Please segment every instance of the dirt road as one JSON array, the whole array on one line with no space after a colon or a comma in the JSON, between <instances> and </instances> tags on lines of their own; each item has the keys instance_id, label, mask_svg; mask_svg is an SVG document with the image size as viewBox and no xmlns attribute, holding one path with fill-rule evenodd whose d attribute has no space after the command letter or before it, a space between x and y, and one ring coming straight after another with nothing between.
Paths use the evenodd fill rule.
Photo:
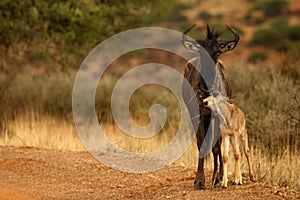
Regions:
<instances>
[{"instance_id":1,"label":"dirt road","mask_svg":"<svg viewBox=\"0 0 300 200\"><path fill-rule=\"evenodd\" d=\"M252 183L245 177L243 186L231 186L227 189L209 189L202 191L193 190L193 181L195 173L195 168L191 168L179 166L168 166L161 170L155 172L144 174L131 174L118 171L105 166L96 160L86 152L64 152L60 151L28 148L0 147L0 199L103 199L220 199L224 200L229 199L300 199L300 193L294 190L272 186L267 186L266 183L258 182ZM211 172L206 172L207 177L211 177ZM209 178L207 178L207 188L209 185Z\"/></svg>"}]
</instances>

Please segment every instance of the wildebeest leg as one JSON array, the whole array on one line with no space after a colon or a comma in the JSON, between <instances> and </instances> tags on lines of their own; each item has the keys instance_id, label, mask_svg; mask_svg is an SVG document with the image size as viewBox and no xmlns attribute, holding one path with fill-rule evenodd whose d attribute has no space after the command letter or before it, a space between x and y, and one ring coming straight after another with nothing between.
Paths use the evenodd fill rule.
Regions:
<instances>
[{"instance_id":1,"label":"wildebeest leg","mask_svg":"<svg viewBox=\"0 0 300 200\"><path fill-rule=\"evenodd\" d=\"M204 190L205 188L205 184L204 167L204 158L199 158L198 163L198 168L196 178L194 183L194 187L195 189Z\"/></svg>"},{"instance_id":2,"label":"wildebeest leg","mask_svg":"<svg viewBox=\"0 0 300 200\"><path fill-rule=\"evenodd\" d=\"M220 166L219 171L219 182L220 182L222 181L224 169L223 168L223 159L221 147L222 147L222 137L221 135L218 141L219 147L219 156L218 154L219 158L219 162Z\"/></svg>"},{"instance_id":3,"label":"wildebeest leg","mask_svg":"<svg viewBox=\"0 0 300 200\"><path fill-rule=\"evenodd\" d=\"M218 183L220 183L222 179L223 175L223 165L221 149L221 138L220 138L215 145L212 150L214 159L214 168L212 180L212 187L218 187ZM218 174L218 171L218 160L220 165L219 172Z\"/></svg>"},{"instance_id":4,"label":"wildebeest leg","mask_svg":"<svg viewBox=\"0 0 300 200\"><path fill-rule=\"evenodd\" d=\"M198 130L196 135L197 139L197 144L199 155L198 161L198 165L197 174L194 183L194 188L197 189L201 190L205 189L205 183L204 166L204 157L202 158L200 158L200 149L202 144L204 140L204 123L202 119L199 124Z\"/></svg>"},{"instance_id":5,"label":"wildebeest leg","mask_svg":"<svg viewBox=\"0 0 300 200\"><path fill-rule=\"evenodd\" d=\"M218 153L219 155L218 145L216 144L213 148L212 150L214 159L214 169L212 179L212 187L214 187L219 181L217 176L218 168Z\"/></svg>"},{"instance_id":6,"label":"wildebeest leg","mask_svg":"<svg viewBox=\"0 0 300 200\"><path fill-rule=\"evenodd\" d=\"M215 117L214 122L215 120L214 127L214 137L219 137L219 138L212 150L214 159L214 170L212 180L212 187L217 187L218 185L218 183L220 183L223 177L223 165L221 149L221 143L222 141L219 123L219 119ZM219 170L219 174L218 171L218 158L219 160L220 167Z\"/></svg>"}]
</instances>

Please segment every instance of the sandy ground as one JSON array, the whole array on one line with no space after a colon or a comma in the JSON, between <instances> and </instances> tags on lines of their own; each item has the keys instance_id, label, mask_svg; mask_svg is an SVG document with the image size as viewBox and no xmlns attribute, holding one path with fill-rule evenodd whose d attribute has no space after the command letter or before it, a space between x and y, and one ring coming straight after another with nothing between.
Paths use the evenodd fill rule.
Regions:
<instances>
[{"instance_id":1,"label":"sandy ground","mask_svg":"<svg viewBox=\"0 0 300 200\"><path fill-rule=\"evenodd\" d=\"M85 152L65 152L54 150L49 150L30 148L0 147L0 199L97 199L202 199L300 199L300 193L294 190L272 186L262 182L250 182L246 176L244 179L244 185L240 186L229 186L227 190L221 189L210 189L200 191L193 189L193 181L196 168L171 165L161 170L144 174L133 174L117 171L105 166L96 160L89 154ZM207 188L210 184L211 172L206 171L207 181Z\"/></svg>"}]
</instances>

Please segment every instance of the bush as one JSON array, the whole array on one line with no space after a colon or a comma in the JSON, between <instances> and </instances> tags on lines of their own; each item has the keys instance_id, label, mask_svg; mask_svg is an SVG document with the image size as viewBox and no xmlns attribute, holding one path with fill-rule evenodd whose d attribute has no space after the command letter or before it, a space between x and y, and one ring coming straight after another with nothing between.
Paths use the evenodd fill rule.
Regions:
<instances>
[{"instance_id":1,"label":"bush","mask_svg":"<svg viewBox=\"0 0 300 200\"><path fill-rule=\"evenodd\" d=\"M211 19L212 17L212 15L207 11L202 11L198 14L198 18L203 19L201 20L207 21Z\"/></svg>"},{"instance_id":2,"label":"bush","mask_svg":"<svg viewBox=\"0 0 300 200\"><path fill-rule=\"evenodd\" d=\"M246 66L242 64L233 66L229 71L232 83L235 98L234 100L242 109L246 113L247 121L247 128L250 136L251 144L260 146L264 146L268 148L270 154L274 153L278 155L282 149L289 147L293 148L295 150L300 147L300 143L298 140L300 136L299 127L300 114L299 105L300 101L299 84L300 84L299 79L295 80L278 72L277 67L269 64L262 64L255 66Z\"/></svg>"},{"instance_id":3,"label":"bush","mask_svg":"<svg viewBox=\"0 0 300 200\"><path fill-rule=\"evenodd\" d=\"M258 45L273 46L277 44L287 40L290 41L295 41L300 40L300 26L298 25L289 25L288 20L285 18L279 18L271 23L270 27L266 28L260 28L256 29L249 43L249 45Z\"/></svg>"},{"instance_id":4,"label":"bush","mask_svg":"<svg viewBox=\"0 0 300 200\"><path fill-rule=\"evenodd\" d=\"M266 20L266 19L263 13L261 12L263 11L255 10L257 11L251 10L249 10L244 17L244 19L247 24L256 25L260 24Z\"/></svg>"},{"instance_id":5,"label":"bush","mask_svg":"<svg viewBox=\"0 0 300 200\"><path fill-rule=\"evenodd\" d=\"M283 40L279 42L279 43L275 45L275 50L279 52L288 52L289 49L291 45L290 41L286 39Z\"/></svg>"},{"instance_id":6,"label":"bush","mask_svg":"<svg viewBox=\"0 0 300 200\"><path fill-rule=\"evenodd\" d=\"M288 1L286 0L263 0L265 1L260 1L254 4L254 5L252 9L255 10L262 10L265 16L271 17L273 16L277 16L283 14L284 11L288 4Z\"/></svg>"},{"instance_id":7,"label":"bush","mask_svg":"<svg viewBox=\"0 0 300 200\"><path fill-rule=\"evenodd\" d=\"M58 55L62 57L60 65L68 66L68 61L76 60L75 56L81 56L83 52L87 52L109 36L128 29L142 26L146 26L166 18L175 5L174 1L169 0L163 1L156 0L144 2L137 0L133 0L116 1L110 0L104 1L84 0L76 1L72 0L56 1L41 1L37 0L25 1L20 1L2 0L0 3L0 56L1 60L5 59L14 61L13 56L8 53L13 50L17 52L24 52L44 48L54 57ZM0 64L0 68L7 64L5 61Z\"/></svg>"},{"instance_id":8,"label":"bush","mask_svg":"<svg viewBox=\"0 0 300 200\"><path fill-rule=\"evenodd\" d=\"M288 76L292 78L296 81L298 81L300 78L300 44L293 44L289 46L285 59L283 61L279 66L279 70L283 75Z\"/></svg>"},{"instance_id":9,"label":"bush","mask_svg":"<svg viewBox=\"0 0 300 200\"><path fill-rule=\"evenodd\" d=\"M254 63L256 63L260 61L264 61L267 60L268 57L266 53L264 52L259 51L255 51L253 52L252 52L248 58L248 61Z\"/></svg>"},{"instance_id":10,"label":"bush","mask_svg":"<svg viewBox=\"0 0 300 200\"><path fill-rule=\"evenodd\" d=\"M25 74L12 77L8 76L1 76L1 84L6 85L5 90L6 92L2 95L1 100L0 109L4 115L0 117L10 118L13 117L16 113L26 111L30 111L34 110L40 113L49 114L57 116L63 117L70 113L72 109L72 95L73 79L71 76L64 74L57 74L53 76L42 75L38 76L24 75Z\"/></svg>"}]
</instances>

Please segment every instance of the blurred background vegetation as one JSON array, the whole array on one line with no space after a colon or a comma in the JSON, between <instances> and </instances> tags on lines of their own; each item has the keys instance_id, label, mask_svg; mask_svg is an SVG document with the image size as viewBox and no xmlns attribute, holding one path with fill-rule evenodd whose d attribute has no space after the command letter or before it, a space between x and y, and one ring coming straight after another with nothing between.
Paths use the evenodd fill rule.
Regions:
<instances>
[{"instance_id":1,"label":"blurred background vegetation","mask_svg":"<svg viewBox=\"0 0 300 200\"><path fill-rule=\"evenodd\" d=\"M21 145L72 150L82 150L73 123L71 101L73 83L76 71L87 54L100 42L117 33L136 27L155 26L170 28L181 32L196 22L198 27L189 34L196 39L206 36L206 23L219 30L226 31L224 24L232 26L242 35L239 44L233 52L223 55L222 60L228 68L233 85L233 92L236 97L235 102L246 112L250 141L255 154L256 172L260 178L283 185L300 187L299 177L300 115L300 2L296 0L230 0L226 1L212 0L153 0L149 1L133 0L59 0L48 1L31 0L26 1L0 0L0 145ZM161 51L143 51L122 56L109 69L105 74L102 86L98 88L96 96L96 108L100 122L112 133L120 132L115 125L110 111L110 95L117 80L126 71L139 64L150 61L167 64L182 73L184 68L185 62L177 57ZM160 103L167 109L169 117L166 125L155 142L150 141L149 149L156 142L169 141L179 123L180 115L175 97L169 92L160 87L140 88L132 97L130 111L134 119L140 124L149 124L148 109L154 103ZM123 140L116 139L121 147L135 150L147 151L147 147L141 150L142 143L133 144ZM184 161L191 165L196 164L195 145ZM285 167L287 156L291 165L285 174L280 170ZM233 36L226 32L221 37L228 38ZM121 138L120 134L111 137Z\"/></svg>"}]
</instances>

